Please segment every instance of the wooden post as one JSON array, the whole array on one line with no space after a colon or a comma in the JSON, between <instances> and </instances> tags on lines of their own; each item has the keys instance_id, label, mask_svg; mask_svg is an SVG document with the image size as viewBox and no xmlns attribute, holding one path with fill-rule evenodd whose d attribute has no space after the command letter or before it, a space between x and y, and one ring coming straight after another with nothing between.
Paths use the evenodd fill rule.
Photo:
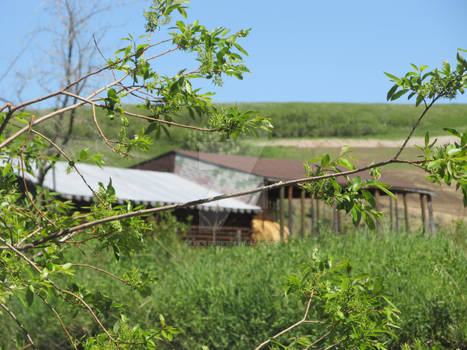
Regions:
<instances>
[{"instance_id":1,"label":"wooden post","mask_svg":"<svg viewBox=\"0 0 467 350\"><path fill-rule=\"evenodd\" d=\"M310 206L311 228L311 235L312 237L315 233L315 225L316 223L314 209L314 196L315 195L311 194Z\"/></svg>"},{"instance_id":2,"label":"wooden post","mask_svg":"<svg viewBox=\"0 0 467 350\"><path fill-rule=\"evenodd\" d=\"M289 233L292 237L293 227L293 206L292 202L293 196L293 186L289 186L288 191L288 223Z\"/></svg>"},{"instance_id":3,"label":"wooden post","mask_svg":"<svg viewBox=\"0 0 467 350\"><path fill-rule=\"evenodd\" d=\"M377 190L376 188L374 197L375 201L375 209L378 211L380 211L380 193L378 189ZM376 230L377 234L381 234L381 224L377 219L376 221Z\"/></svg>"},{"instance_id":4,"label":"wooden post","mask_svg":"<svg viewBox=\"0 0 467 350\"><path fill-rule=\"evenodd\" d=\"M237 230L236 232L237 244L239 244L240 246L242 239L242 237L241 230Z\"/></svg>"},{"instance_id":5,"label":"wooden post","mask_svg":"<svg viewBox=\"0 0 467 350\"><path fill-rule=\"evenodd\" d=\"M432 199L431 195L427 195L427 203L429 218L430 230L432 235L436 234L435 233L435 229L433 212L432 203Z\"/></svg>"},{"instance_id":6,"label":"wooden post","mask_svg":"<svg viewBox=\"0 0 467 350\"><path fill-rule=\"evenodd\" d=\"M341 210L337 210L338 227L339 234L340 233L344 232L343 231L342 226L342 212Z\"/></svg>"},{"instance_id":7,"label":"wooden post","mask_svg":"<svg viewBox=\"0 0 467 350\"><path fill-rule=\"evenodd\" d=\"M424 194L420 194L420 202L421 212L422 228L422 232L425 233L426 231L426 208Z\"/></svg>"},{"instance_id":8,"label":"wooden post","mask_svg":"<svg viewBox=\"0 0 467 350\"><path fill-rule=\"evenodd\" d=\"M397 233L399 233L399 218L398 201L399 200L398 197L395 201L395 228Z\"/></svg>"},{"instance_id":9,"label":"wooden post","mask_svg":"<svg viewBox=\"0 0 467 350\"><path fill-rule=\"evenodd\" d=\"M393 230L393 198L390 196L388 196L389 200L390 216L389 215L390 225L390 232L394 231Z\"/></svg>"},{"instance_id":10,"label":"wooden post","mask_svg":"<svg viewBox=\"0 0 467 350\"><path fill-rule=\"evenodd\" d=\"M301 238L304 238L305 236L305 194L306 194L304 189L302 189L301 192L300 206L301 208L301 228L300 232Z\"/></svg>"},{"instance_id":11,"label":"wooden post","mask_svg":"<svg viewBox=\"0 0 467 350\"><path fill-rule=\"evenodd\" d=\"M338 221L339 221L338 215L338 211L335 203L333 206L333 216L334 230L336 235L340 234L339 233L339 225Z\"/></svg>"},{"instance_id":12,"label":"wooden post","mask_svg":"<svg viewBox=\"0 0 467 350\"><path fill-rule=\"evenodd\" d=\"M404 211L405 227L405 231L408 232L410 231L409 222L408 210L407 199L406 193L403 193L403 199Z\"/></svg>"},{"instance_id":13,"label":"wooden post","mask_svg":"<svg viewBox=\"0 0 467 350\"><path fill-rule=\"evenodd\" d=\"M316 232L319 236L320 232L320 214L319 201L320 200L316 199Z\"/></svg>"},{"instance_id":14,"label":"wooden post","mask_svg":"<svg viewBox=\"0 0 467 350\"><path fill-rule=\"evenodd\" d=\"M284 236L284 224L285 220L284 207L284 193L285 191L283 186L281 187L280 188L280 198L279 202L280 222L280 235L281 241L283 241L285 237Z\"/></svg>"}]
</instances>

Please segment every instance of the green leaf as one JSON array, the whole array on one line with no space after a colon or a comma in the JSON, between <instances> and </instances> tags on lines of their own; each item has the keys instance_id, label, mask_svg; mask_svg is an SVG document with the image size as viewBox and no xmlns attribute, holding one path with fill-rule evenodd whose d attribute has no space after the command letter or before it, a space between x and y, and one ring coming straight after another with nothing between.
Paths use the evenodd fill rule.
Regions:
<instances>
[{"instance_id":1,"label":"green leaf","mask_svg":"<svg viewBox=\"0 0 467 350\"><path fill-rule=\"evenodd\" d=\"M321 159L321 167L325 168L325 167L329 165L330 161L330 157L329 154L325 154Z\"/></svg>"},{"instance_id":2,"label":"green leaf","mask_svg":"<svg viewBox=\"0 0 467 350\"><path fill-rule=\"evenodd\" d=\"M26 297L27 305L30 306L33 304L34 298L34 294L32 289L31 291L32 284L30 287L26 289Z\"/></svg>"},{"instance_id":3,"label":"green leaf","mask_svg":"<svg viewBox=\"0 0 467 350\"><path fill-rule=\"evenodd\" d=\"M387 95L387 101L389 101L397 89L398 88L398 84L395 84L395 86L394 84L388 92Z\"/></svg>"},{"instance_id":4,"label":"green leaf","mask_svg":"<svg viewBox=\"0 0 467 350\"><path fill-rule=\"evenodd\" d=\"M404 89L402 90L401 90L397 92L393 95L392 94L391 101L392 101L396 100L402 96L410 90L408 89Z\"/></svg>"},{"instance_id":5,"label":"green leaf","mask_svg":"<svg viewBox=\"0 0 467 350\"><path fill-rule=\"evenodd\" d=\"M369 191L365 190L362 190L362 195L367 202L371 205L371 207L375 208L376 207L376 203L374 198Z\"/></svg>"},{"instance_id":6,"label":"green leaf","mask_svg":"<svg viewBox=\"0 0 467 350\"><path fill-rule=\"evenodd\" d=\"M417 97L416 102L416 107L420 106L419 105L423 100L424 96L421 94L420 93Z\"/></svg>"},{"instance_id":7,"label":"green leaf","mask_svg":"<svg viewBox=\"0 0 467 350\"><path fill-rule=\"evenodd\" d=\"M354 170L355 169L354 165L347 159L345 158L342 158L338 159L337 163L346 168L350 170Z\"/></svg>"},{"instance_id":8,"label":"green leaf","mask_svg":"<svg viewBox=\"0 0 467 350\"><path fill-rule=\"evenodd\" d=\"M461 138L462 136L458 131L452 128L443 128L443 130L447 132L451 135Z\"/></svg>"},{"instance_id":9,"label":"green leaf","mask_svg":"<svg viewBox=\"0 0 467 350\"><path fill-rule=\"evenodd\" d=\"M384 74L399 85L400 85L401 80L397 77L389 73L385 72L384 73Z\"/></svg>"},{"instance_id":10,"label":"green leaf","mask_svg":"<svg viewBox=\"0 0 467 350\"><path fill-rule=\"evenodd\" d=\"M393 193L386 188L387 186L391 186L390 185L381 183L374 183L375 186L379 189L385 193L389 196L395 199L397 199Z\"/></svg>"}]
</instances>

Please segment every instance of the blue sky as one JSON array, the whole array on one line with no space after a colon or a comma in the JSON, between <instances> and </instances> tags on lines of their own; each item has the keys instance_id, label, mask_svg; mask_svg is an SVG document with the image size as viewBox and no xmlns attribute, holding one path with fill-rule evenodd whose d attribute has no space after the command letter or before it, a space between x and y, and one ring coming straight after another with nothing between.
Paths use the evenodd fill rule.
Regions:
<instances>
[{"instance_id":1,"label":"blue sky","mask_svg":"<svg viewBox=\"0 0 467 350\"><path fill-rule=\"evenodd\" d=\"M330 1L300 0L288 2L276 0L191 0L188 20L198 19L208 27L224 26L233 30L252 28L250 35L242 44L249 53L246 63L252 73L246 75L243 81L227 80L221 89L214 89L217 93L216 100L222 102L293 101L320 102L385 102L386 93L391 84L382 72L387 71L401 76L410 68L409 63L426 64L433 68L441 65L443 60L454 62L457 47L467 49L467 0L413 0L407 1L341 0ZM13 1L3 1L0 7L2 14L1 28L3 48L0 57L0 77L11 61L26 44L37 26L50 21L37 0L17 0ZM129 33L137 35L144 34L144 20L142 13L149 1L132 0L99 18L99 23L113 23L101 44L105 54L109 55L121 46L117 40ZM36 36L30 48L14 66L14 70L25 69L37 60L37 54L31 52L39 47L46 49L50 43L45 36ZM11 86L15 86L15 75L10 72L0 83L0 97L8 96ZM180 69L180 61L173 57L160 63L168 71ZM25 97L34 97L43 93L36 84L29 84L24 93ZM455 102L467 104L467 95L458 98Z\"/></svg>"}]
</instances>

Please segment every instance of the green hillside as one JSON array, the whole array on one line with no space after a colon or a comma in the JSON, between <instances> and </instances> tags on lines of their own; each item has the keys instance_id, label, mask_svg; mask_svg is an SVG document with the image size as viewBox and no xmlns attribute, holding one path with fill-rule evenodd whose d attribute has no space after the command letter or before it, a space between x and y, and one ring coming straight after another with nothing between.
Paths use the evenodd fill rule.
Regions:
<instances>
[{"instance_id":1,"label":"green hillside","mask_svg":"<svg viewBox=\"0 0 467 350\"><path fill-rule=\"evenodd\" d=\"M380 104L319 103L257 103L253 104L241 104L239 108L257 110L262 114L270 116L275 127L272 136L280 138L287 137L297 137L302 138L321 137L383 138L387 139L404 137L418 117L422 110L420 105L417 109L412 105ZM427 130L433 135L444 135L443 127L462 128L467 128L467 104L442 104L435 105L423 121L415 135L423 136Z\"/></svg>"},{"instance_id":2,"label":"green hillside","mask_svg":"<svg viewBox=\"0 0 467 350\"><path fill-rule=\"evenodd\" d=\"M264 133L261 137L266 138L315 138L338 137L396 139L405 137L421 111L421 107L417 108L411 105L381 104L317 103L297 103L242 103L236 105L243 110L254 110L259 114L271 117L274 127L271 134ZM162 132L147 153L136 151L132 153L132 157L122 157L113 153L102 141L95 125L89 108L83 108L78 111L78 116L75 121L72 138L65 150L72 153L81 148L86 147L103 154L108 164L123 166L127 166L176 148L192 149L204 151L218 151L228 153L240 153L254 155L264 152L264 148L259 149L243 143L215 143L219 140L216 135L176 128L168 128L169 134ZM464 131L467 127L467 104L442 104L433 107L414 135L423 136L427 130L433 136L445 134L443 127L457 128ZM97 117L99 124L108 138L116 137L122 124L118 118L109 120L101 109ZM132 119L127 133L131 135L150 124L146 120ZM203 125L203 121L199 119L194 121L186 114L181 113L175 120L184 123ZM54 129L55 119L42 124L40 129L49 134ZM278 147L270 148L265 156L273 156ZM126 106L131 112L140 112L136 106ZM230 107L232 104L220 104L219 107ZM67 116L63 123L67 126Z\"/></svg>"}]
</instances>

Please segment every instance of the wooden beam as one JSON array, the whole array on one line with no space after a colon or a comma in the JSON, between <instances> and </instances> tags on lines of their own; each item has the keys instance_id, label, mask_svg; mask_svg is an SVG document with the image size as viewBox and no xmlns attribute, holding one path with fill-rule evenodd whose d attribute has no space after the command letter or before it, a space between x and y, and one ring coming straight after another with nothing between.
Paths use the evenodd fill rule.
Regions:
<instances>
[{"instance_id":1,"label":"wooden beam","mask_svg":"<svg viewBox=\"0 0 467 350\"><path fill-rule=\"evenodd\" d=\"M301 238L304 238L305 236L305 197L306 193L304 189L302 189L301 192L300 204L301 214L301 227L300 232Z\"/></svg>"},{"instance_id":2,"label":"wooden beam","mask_svg":"<svg viewBox=\"0 0 467 350\"><path fill-rule=\"evenodd\" d=\"M288 189L288 223L289 233L292 237L293 227L293 206L292 202L293 196L293 186L289 186Z\"/></svg>"},{"instance_id":3,"label":"wooden beam","mask_svg":"<svg viewBox=\"0 0 467 350\"><path fill-rule=\"evenodd\" d=\"M410 231L409 223L408 208L407 201L407 197L406 193L403 193L403 197L404 213L405 227L405 231L408 232Z\"/></svg>"},{"instance_id":4,"label":"wooden beam","mask_svg":"<svg viewBox=\"0 0 467 350\"><path fill-rule=\"evenodd\" d=\"M397 198L395 201L395 227L397 234L400 230L399 225L399 216L398 203L399 199Z\"/></svg>"},{"instance_id":5,"label":"wooden beam","mask_svg":"<svg viewBox=\"0 0 467 350\"><path fill-rule=\"evenodd\" d=\"M374 197L375 201L375 208L378 212L379 211L381 210L380 201L380 193L378 189L377 190L376 188ZM376 220L376 230L377 234L381 234L381 225L380 221Z\"/></svg>"},{"instance_id":6,"label":"wooden beam","mask_svg":"<svg viewBox=\"0 0 467 350\"><path fill-rule=\"evenodd\" d=\"M315 227L316 223L314 209L314 196L315 195L311 194L310 199L310 209L311 227L311 235L312 237L315 233Z\"/></svg>"},{"instance_id":7,"label":"wooden beam","mask_svg":"<svg viewBox=\"0 0 467 350\"><path fill-rule=\"evenodd\" d=\"M320 200L316 199L316 232L318 236L320 233L320 210L319 201Z\"/></svg>"},{"instance_id":8,"label":"wooden beam","mask_svg":"<svg viewBox=\"0 0 467 350\"><path fill-rule=\"evenodd\" d=\"M422 232L425 233L426 231L426 211L425 196L424 194L420 194L420 202L421 212L422 228Z\"/></svg>"},{"instance_id":9,"label":"wooden beam","mask_svg":"<svg viewBox=\"0 0 467 350\"><path fill-rule=\"evenodd\" d=\"M429 218L430 230L432 235L436 234L435 233L435 228L433 211L432 204L432 199L431 195L427 195L427 203Z\"/></svg>"},{"instance_id":10,"label":"wooden beam","mask_svg":"<svg viewBox=\"0 0 467 350\"><path fill-rule=\"evenodd\" d=\"M389 200L389 204L390 214L389 218L390 224L390 232L394 231L393 230L393 215L394 217L393 210L394 210L393 205L393 198L390 196L388 196Z\"/></svg>"},{"instance_id":11,"label":"wooden beam","mask_svg":"<svg viewBox=\"0 0 467 350\"><path fill-rule=\"evenodd\" d=\"M236 233L237 244L239 244L240 245L242 241L242 234L241 230L237 230Z\"/></svg>"},{"instance_id":12,"label":"wooden beam","mask_svg":"<svg viewBox=\"0 0 467 350\"><path fill-rule=\"evenodd\" d=\"M285 221L284 204L284 191L285 193L284 187L280 187L280 195L279 204L280 224L280 235L281 241L283 241L285 237L284 236L284 225Z\"/></svg>"},{"instance_id":13,"label":"wooden beam","mask_svg":"<svg viewBox=\"0 0 467 350\"><path fill-rule=\"evenodd\" d=\"M339 234L338 211L335 203L333 206L333 223L335 234L337 235Z\"/></svg>"},{"instance_id":14,"label":"wooden beam","mask_svg":"<svg viewBox=\"0 0 467 350\"><path fill-rule=\"evenodd\" d=\"M342 212L341 210L337 210L338 227L339 234L340 233L344 232L343 231L342 224Z\"/></svg>"}]
</instances>

